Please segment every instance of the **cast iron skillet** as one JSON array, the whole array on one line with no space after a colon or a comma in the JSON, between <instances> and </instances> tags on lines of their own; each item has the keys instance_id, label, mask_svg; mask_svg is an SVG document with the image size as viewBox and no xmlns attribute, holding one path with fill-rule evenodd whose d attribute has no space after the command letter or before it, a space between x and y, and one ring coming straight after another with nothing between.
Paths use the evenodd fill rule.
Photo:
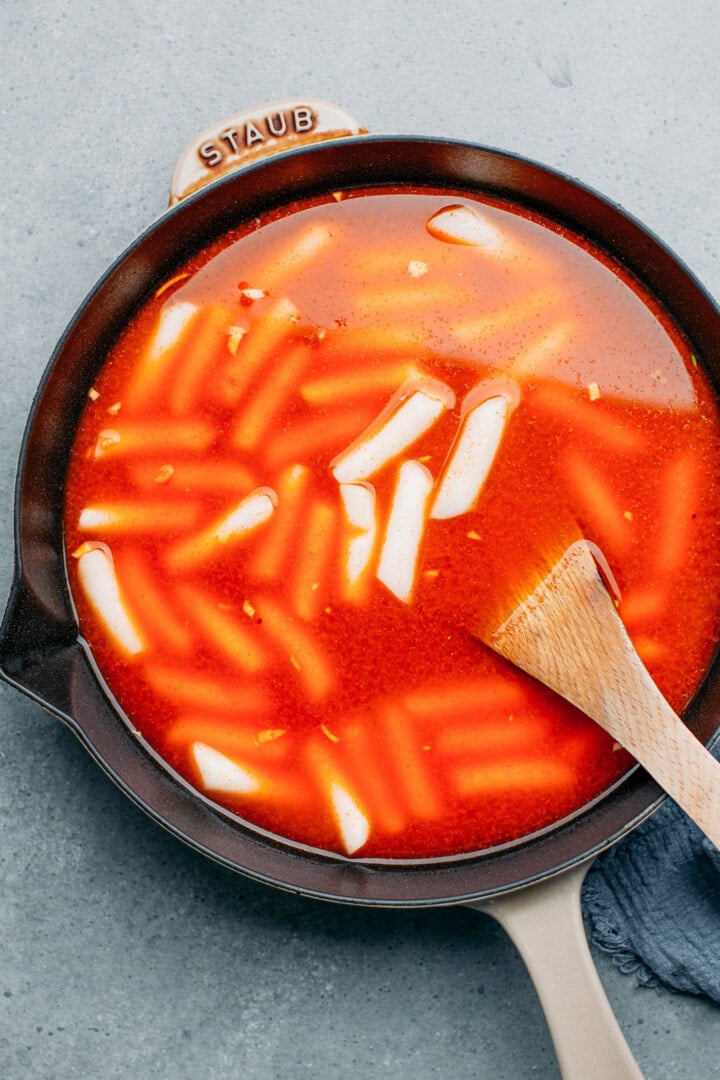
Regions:
<instances>
[{"instance_id":1,"label":"cast iron skillet","mask_svg":"<svg viewBox=\"0 0 720 1080\"><path fill-rule=\"evenodd\" d=\"M662 304L693 345L715 387L720 377L720 312L693 276L660 242L618 208L577 182L517 156L471 144L440 139L367 136L350 117L323 103L289 101L238 114L200 136L184 155L174 175L171 208L139 237L100 280L73 319L55 351L37 393L28 422L19 465L15 504L16 564L12 591L0 633L0 675L66 723L105 771L133 801L170 832L215 861L258 880L317 898L364 905L407 907L469 903L496 916L508 930L525 957L542 999L565 1076L590 1078L639 1075L603 995L587 951L579 911L579 889L590 860L646 818L663 800L659 787L638 767L583 812L529 839L479 854L419 863L366 863L304 849L242 825L191 789L136 738L106 689L78 632L64 561L62 506L66 468L73 433L89 389L109 346L145 298L193 253L236 224L294 200L339 189L395 184L489 193L538 212L581 235L625 265ZM710 743L718 725L720 674L716 658L684 719L703 742Z\"/></svg>"}]
</instances>

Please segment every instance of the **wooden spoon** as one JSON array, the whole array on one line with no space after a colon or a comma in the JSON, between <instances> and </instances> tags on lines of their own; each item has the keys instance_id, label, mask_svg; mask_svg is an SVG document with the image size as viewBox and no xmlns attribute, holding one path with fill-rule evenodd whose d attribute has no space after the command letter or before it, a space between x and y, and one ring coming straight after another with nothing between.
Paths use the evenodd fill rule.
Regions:
<instances>
[{"instance_id":1,"label":"wooden spoon","mask_svg":"<svg viewBox=\"0 0 720 1080\"><path fill-rule=\"evenodd\" d=\"M720 764L674 713L647 672L626 631L592 555L592 545L582 539L570 545L536 587L528 593L496 628L481 628L476 634L486 645L581 709L626 748L716 846L720 847Z\"/></svg>"}]
</instances>

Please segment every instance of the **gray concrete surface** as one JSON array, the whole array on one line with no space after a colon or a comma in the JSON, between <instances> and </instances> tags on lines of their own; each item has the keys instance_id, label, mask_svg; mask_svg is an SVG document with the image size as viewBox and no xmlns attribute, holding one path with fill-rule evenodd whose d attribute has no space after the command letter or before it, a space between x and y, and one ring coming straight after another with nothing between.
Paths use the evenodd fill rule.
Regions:
<instances>
[{"instance_id":1,"label":"gray concrete surface","mask_svg":"<svg viewBox=\"0 0 720 1080\"><path fill-rule=\"evenodd\" d=\"M163 208L174 159L190 136L235 109L297 93L335 100L376 132L449 135L519 152L575 175L623 205L668 242L717 298L720 294L717 102L720 98L720 16L714 2L512 0L303 2L105 0L0 0L1 175L0 594L7 595L12 571L12 487L25 417L50 352L77 305L109 262ZM0 1074L7 1080L120 1080L126 1078L289 1080L472 1078L558 1077L549 1035L524 968L502 931L485 918L463 910L399 913L343 909L281 894L214 867L163 833L114 789L64 728L4 685L0 689ZM645 1074L653 1080L720 1077L720 1010L706 1001L642 990L598 955L601 978Z\"/></svg>"}]
</instances>

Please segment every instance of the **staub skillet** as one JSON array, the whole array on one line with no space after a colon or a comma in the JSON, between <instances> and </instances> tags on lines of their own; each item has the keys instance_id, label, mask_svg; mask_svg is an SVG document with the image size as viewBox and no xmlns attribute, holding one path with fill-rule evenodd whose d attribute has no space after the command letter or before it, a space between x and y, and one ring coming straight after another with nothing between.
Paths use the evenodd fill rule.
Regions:
<instances>
[{"instance_id":1,"label":"staub skillet","mask_svg":"<svg viewBox=\"0 0 720 1080\"><path fill-rule=\"evenodd\" d=\"M61 520L64 482L72 436L89 388L107 349L139 305L183 260L237 223L294 200L344 187L403 184L492 194L537 211L576 232L624 264L664 306L695 348L715 385L720 379L720 313L695 279L662 244L618 208L576 182L520 157L475 145L441 139L369 136L341 110L317 101L284 101L236 115L204 133L184 152L173 177L170 209L147 229L105 274L76 314L54 354L37 393L24 438L16 488L16 571L0 637L0 672L7 681L65 722L106 772L132 800L169 831L215 861L266 883L317 898L352 904L400 907L469 904L496 917L513 937L529 967L544 1006L564 1076L586 1079L640 1075L607 1004L587 949L579 907L580 885L593 857L629 832L658 807L662 792L637 768L594 804L539 836L473 857L448 858L424 864L372 864L309 852L245 827L198 796L139 741L107 693L79 634L64 563ZM719 720L720 671L715 661L684 720L704 743L712 742Z\"/></svg>"}]
</instances>

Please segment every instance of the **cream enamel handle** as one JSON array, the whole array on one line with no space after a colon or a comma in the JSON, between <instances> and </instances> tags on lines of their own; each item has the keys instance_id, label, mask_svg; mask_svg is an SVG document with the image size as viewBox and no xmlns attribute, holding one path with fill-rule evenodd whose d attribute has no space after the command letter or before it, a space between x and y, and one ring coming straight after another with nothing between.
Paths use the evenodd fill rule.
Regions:
<instances>
[{"instance_id":1,"label":"cream enamel handle","mask_svg":"<svg viewBox=\"0 0 720 1080\"><path fill-rule=\"evenodd\" d=\"M331 103L313 99L285 99L236 113L204 130L184 148L172 176L169 204L172 205L227 173L254 163L259 159L319 141L367 133L347 112Z\"/></svg>"},{"instance_id":2,"label":"cream enamel handle","mask_svg":"<svg viewBox=\"0 0 720 1080\"><path fill-rule=\"evenodd\" d=\"M536 988L550 1030L563 1080L642 1080L642 1075L613 1013L594 965L585 934L580 905L581 888L589 862L549 879L514 892L466 905L491 916L503 927L520 952Z\"/></svg>"}]
</instances>

